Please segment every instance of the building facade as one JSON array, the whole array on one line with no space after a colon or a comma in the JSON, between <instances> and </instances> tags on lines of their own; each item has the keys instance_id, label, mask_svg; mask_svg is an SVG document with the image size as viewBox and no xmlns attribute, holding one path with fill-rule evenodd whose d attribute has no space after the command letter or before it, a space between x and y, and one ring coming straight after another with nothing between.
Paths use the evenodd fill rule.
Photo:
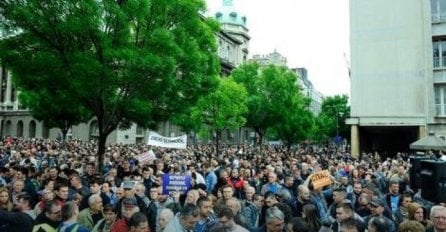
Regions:
<instances>
[{"instance_id":1,"label":"building facade","mask_svg":"<svg viewBox=\"0 0 446 232\"><path fill-rule=\"evenodd\" d=\"M15 89L11 79L12 75L8 70L0 66L0 136L15 136L27 138L37 137L54 139L61 138L62 134L59 128L47 128L44 123L33 118L27 109L21 107L17 97L19 93ZM246 17L237 12L231 0L223 0L223 5L215 14L215 18L221 25L221 29L216 36L221 67L221 76L228 76L232 70L241 64L246 61L249 51L249 41L250 39L246 25ZM117 129L108 136L107 143L119 143L126 144L143 143L147 142L148 130L134 124L127 130ZM99 134L96 120L92 119L87 123L82 123L72 127L68 133L68 137L84 140L92 140L97 138ZM222 136L222 142L235 143L245 142L254 138L250 131L245 128L241 128L236 131L226 131ZM179 136L184 134L179 128L169 122L163 122L159 124L159 133L165 136ZM189 141L196 141L196 135L189 135ZM211 142L215 134L211 133L209 140L200 142Z\"/></svg>"},{"instance_id":2,"label":"building facade","mask_svg":"<svg viewBox=\"0 0 446 232\"><path fill-rule=\"evenodd\" d=\"M386 151L391 155L398 151L409 151L409 144L426 135L431 130L438 136L446 136L446 4L445 0L394 0L390 1L380 0L366 1L350 0L350 35L351 57L351 117L346 123L351 125L351 146L353 155L357 155L361 152Z\"/></svg>"}]
</instances>

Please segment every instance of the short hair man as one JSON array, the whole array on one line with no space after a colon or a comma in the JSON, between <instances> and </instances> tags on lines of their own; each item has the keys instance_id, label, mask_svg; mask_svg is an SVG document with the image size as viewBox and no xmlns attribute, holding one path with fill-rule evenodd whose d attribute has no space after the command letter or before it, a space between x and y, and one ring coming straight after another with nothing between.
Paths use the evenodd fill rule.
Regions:
<instances>
[{"instance_id":1,"label":"short hair man","mask_svg":"<svg viewBox=\"0 0 446 232\"><path fill-rule=\"evenodd\" d=\"M44 208L42 212L38 215L34 223L33 231L39 231L40 227L44 231L51 231L51 230L55 231L58 227L60 224L62 219L61 214L61 208L62 208L56 201L52 200L45 202Z\"/></svg>"},{"instance_id":2,"label":"short hair man","mask_svg":"<svg viewBox=\"0 0 446 232\"><path fill-rule=\"evenodd\" d=\"M429 232L445 232L446 230L446 207L437 205L431 208L430 217L430 218L434 225L428 230L426 231Z\"/></svg>"},{"instance_id":3,"label":"short hair man","mask_svg":"<svg viewBox=\"0 0 446 232\"><path fill-rule=\"evenodd\" d=\"M199 219L199 208L196 206L192 204L185 204L183 208L168 224L165 229L165 231L183 231L190 232L194 231L195 226Z\"/></svg>"},{"instance_id":4,"label":"short hair man","mask_svg":"<svg viewBox=\"0 0 446 232\"><path fill-rule=\"evenodd\" d=\"M77 205L73 202L66 202L61 209L62 217L63 222L62 223L57 230L58 231L69 231L84 232L88 232L89 230L85 227L78 223L77 224L77 220L79 215L79 209Z\"/></svg>"},{"instance_id":5,"label":"short hair man","mask_svg":"<svg viewBox=\"0 0 446 232\"><path fill-rule=\"evenodd\" d=\"M149 227L147 218L143 213L139 212L138 212L131 216L129 223L130 227L130 232L147 232L149 231Z\"/></svg>"},{"instance_id":6,"label":"short hair man","mask_svg":"<svg viewBox=\"0 0 446 232\"><path fill-rule=\"evenodd\" d=\"M223 231L232 232L248 232L248 230L241 226L235 223L234 219L234 215L233 211L229 208L224 207L218 214L219 223L218 227L220 227L225 230Z\"/></svg>"}]
</instances>

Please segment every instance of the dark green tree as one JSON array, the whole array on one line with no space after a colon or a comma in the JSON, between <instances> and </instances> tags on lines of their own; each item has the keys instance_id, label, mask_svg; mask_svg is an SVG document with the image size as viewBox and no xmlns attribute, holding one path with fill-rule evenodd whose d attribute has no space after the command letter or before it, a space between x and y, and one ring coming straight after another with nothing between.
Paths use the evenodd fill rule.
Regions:
<instances>
[{"instance_id":1,"label":"dark green tree","mask_svg":"<svg viewBox=\"0 0 446 232\"><path fill-rule=\"evenodd\" d=\"M343 138L350 138L350 127L345 124L345 120L350 116L350 107L348 103L348 95L336 95L334 96L329 96L324 99L321 105L321 111L317 118L317 128L314 133L315 137L320 141L325 141L330 140L337 135L341 136Z\"/></svg>"},{"instance_id":2,"label":"dark green tree","mask_svg":"<svg viewBox=\"0 0 446 232\"><path fill-rule=\"evenodd\" d=\"M219 155L219 144L222 132L228 129L235 129L245 124L246 121L245 116L248 110L247 103L247 93L243 85L238 84L231 78L224 78L219 81L219 85L216 91L205 96L198 101L196 106L193 108L192 113L191 120L203 122L203 123L211 128L216 134L216 154Z\"/></svg>"},{"instance_id":3,"label":"dark green tree","mask_svg":"<svg viewBox=\"0 0 446 232\"><path fill-rule=\"evenodd\" d=\"M45 125L50 128L56 127L60 129L62 133L62 141L65 146L66 137L68 132L71 127L80 123L88 121L92 117L90 112L86 110L83 106L72 101L76 98L67 95L70 93L62 90L55 90L56 95L51 95L46 89L42 89L42 91L38 93L32 92L22 92L19 96L22 106L29 108L32 116L38 120L43 121Z\"/></svg>"},{"instance_id":4,"label":"dark green tree","mask_svg":"<svg viewBox=\"0 0 446 232\"><path fill-rule=\"evenodd\" d=\"M218 30L218 24L213 20L202 17L199 12L204 12L206 6L202 0L186 1L178 0L22 0L0 1L0 25L6 34L0 42L0 59L12 72L14 81L20 91L37 95L44 90L54 94L54 90L59 89L69 92L69 96L74 98L70 103L75 107L84 108L97 119L99 136L98 143L98 167L102 165L106 139L111 132L119 127L128 128L133 122L145 127L153 127L159 121L166 120L175 113L180 113L215 88L218 71L218 60L216 54L215 34Z\"/></svg>"}]
</instances>

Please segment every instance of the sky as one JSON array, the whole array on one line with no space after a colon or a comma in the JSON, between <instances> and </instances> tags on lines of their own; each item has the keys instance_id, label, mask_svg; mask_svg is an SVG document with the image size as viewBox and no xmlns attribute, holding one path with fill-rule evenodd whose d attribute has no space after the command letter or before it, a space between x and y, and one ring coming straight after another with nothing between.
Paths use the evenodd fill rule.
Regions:
<instances>
[{"instance_id":1,"label":"sky","mask_svg":"<svg viewBox=\"0 0 446 232\"><path fill-rule=\"evenodd\" d=\"M331 96L339 94L345 94L350 95L350 81L348 73L348 67L350 62L349 41L349 0L233 0L233 6L237 9L238 13L247 17L247 26L251 38L249 46L249 58L256 54L267 55L275 50L288 59L287 63L289 68L303 67L308 70L308 77L315 88L325 96ZM223 4L223 0L205 0L208 8L208 13L213 15Z\"/></svg>"}]
</instances>

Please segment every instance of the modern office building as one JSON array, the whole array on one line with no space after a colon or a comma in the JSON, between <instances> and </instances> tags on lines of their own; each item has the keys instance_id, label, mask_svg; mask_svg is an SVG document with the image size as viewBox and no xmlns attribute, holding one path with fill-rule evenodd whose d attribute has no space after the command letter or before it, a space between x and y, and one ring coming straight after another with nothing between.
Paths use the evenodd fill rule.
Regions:
<instances>
[{"instance_id":1,"label":"modern office building","mask_svg":"<svg viewBox=\"0 0 446 232\"><path fill-rule=\"evenodd\" d=\"M400 151L409 151L409 144L426 135L429 131L433 131L437 136L446 136L446 1L442 0L421 1L417 0L376 0L368 1L350 0L350 34L351 56L351 118L346 121L351 127L351 146L353 155L357 155L361 152L386 151L391 154Z\"/></svg>"},{"instance_id":2,"label":"modern office building","mask_svg":"<svg viewBox=\"0 0 446 232\"><path fill-rule=\"evenodd\" d=\"M27 109L21 107L18 101L17 95L19 94L16 90L11 80L11 73L6 69L0 66L0 136L8 136L49 138L53 139L61 137L61 131L56 128L47 128L44 123L33 118ZM231 0L223 0L223 5L214 15L216 19L221 25L221 30L216 35L221 66L221 76L227 76L236 67L246 61L249 52L248 48L250 39L246 25L246 18L234 8ZM107 143L120 143L125 144L142 143L147 142L148 130L134 124L127 130L115 130L108 136ZM99 135L97 121L93 118L89 123L84 123L74 126L68 133L68 137L86 140L96 139ZM226 131L222 137L222 142L237 143L246 141L253 136L246 128L241 128L236 131ZM159 133L165 136L178 136L183 134L179 128L169 122L162 122L159 126ZM190 135L190 141L195 136Z\"/></svg>"}]
</instances>

